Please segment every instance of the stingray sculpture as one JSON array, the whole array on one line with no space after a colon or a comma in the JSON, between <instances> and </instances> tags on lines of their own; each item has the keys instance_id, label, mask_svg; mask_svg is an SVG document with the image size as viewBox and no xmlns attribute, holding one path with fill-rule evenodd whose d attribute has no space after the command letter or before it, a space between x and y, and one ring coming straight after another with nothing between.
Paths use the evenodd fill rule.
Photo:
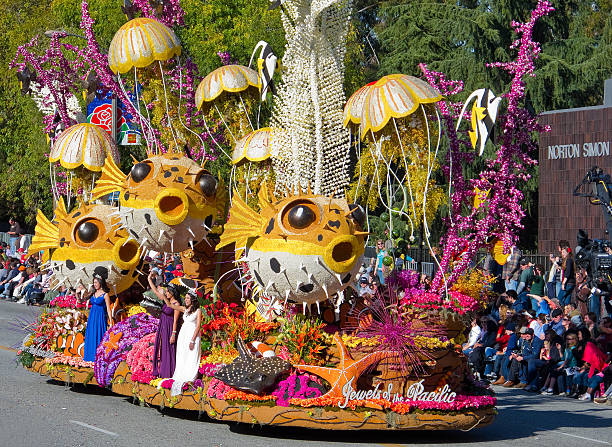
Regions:
<instances>
[{"instance_id":1,"label":"stingray sculpture","mask_svg":"<svg viewBox=\"0 0 612 447\"><path fill-rule=\"evenodd\" d=\"M281 375L286 373L291 369L291 364L285 360L275 356L258 358L253 356L245 345L240 335L237 340L237 347L239 355L232 363L223 367L215 374L215 378L230 386L240 390L258 394L268 391L272 388Z\"/></svg>"}]
</instances>

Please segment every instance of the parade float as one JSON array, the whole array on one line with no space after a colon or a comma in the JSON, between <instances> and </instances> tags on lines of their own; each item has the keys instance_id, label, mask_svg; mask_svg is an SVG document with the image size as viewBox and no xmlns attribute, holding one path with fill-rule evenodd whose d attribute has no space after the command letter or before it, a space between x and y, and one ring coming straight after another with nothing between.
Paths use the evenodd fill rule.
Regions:
<instances>
[{"instance_id":1,"label":"parade float","mask_svg":"<svg viewBox=\"0 0 612 447\"><path fill-rule=\"evenodd\" d=\"M66 383L105 387L144 404L195 411L214 420L278 426L356 430L471 429L492 423L496 414L493 392L472 376L460 346L471 317L487 305L490 278L471 265L478 251L495 241L501 254L515 243L522 216L520 185L529 178L524 168L533 165L531 133L544 130L523 107L526 76L532 75L539 47L532 39L533 24L552 9L547 1L540 1L527 23L515 23L517 61L489 64L490 69L506 69L511 79L509 89L498 97L486 88L469 96L474 103L452 101L464 86L422 65L423 79L395 73L368 84L347 99L343 89L346 37L351 11L351 0L278 1L288 44L280 61L266 43L260 41L261 55L254 68L228 63L203 78L195 90L196 71L171 26L181 26L183 13L177 0L156 8L141 0L128 7L128 22L118 30L106 55L96 41L87 3L83 0L81 27L88 44L82 48L61 42L62 32L51 36L51 49L41 57L34 52L32 42L20 48L12 65L33 85L33 92L48 92L40 101L57 105L45 119L52 146L49 163L56 207L51 219L39 212L31 251L40 251L52 272L51 286L68 292L53 301L36 321L29 322L17 359L27 369ZM95 278L104 278L114 298L145 281L149 262L165 253L180 256L184 270L178 283L198 298L202 314L197 378L176 388L171 377L154 376L156 335L160 329L159 308L122 301L123 317L112 320L96 349L94 361L84 361L88 309L81 300L68 298L73 288L87 288ZM413 239L419 227L436 266L431 286L425 289L415 271L385 269L386 287L371 296L354 293L362 268L371 215L382 211L391 231L400 221ZM107 131L78 121L65 105L82 87L85 80L101 95L114 95L141 133L145 157L131 154L129 173L122 171L117 150ZM495 129L495 155L476 178L465 178L462 167L479 155ZM444 201L448 208L439 252L431 246L429 224ZM224 155L232 170L226 182L206 169L208 161ZM269 123L260 123L261 102L273 95ZM434 171L446 176L448 191L434 182ZM65 183L58 182L55 173L63 168ZM471 128L459 125L464 115Z\"/></svg>"}]
</instances>

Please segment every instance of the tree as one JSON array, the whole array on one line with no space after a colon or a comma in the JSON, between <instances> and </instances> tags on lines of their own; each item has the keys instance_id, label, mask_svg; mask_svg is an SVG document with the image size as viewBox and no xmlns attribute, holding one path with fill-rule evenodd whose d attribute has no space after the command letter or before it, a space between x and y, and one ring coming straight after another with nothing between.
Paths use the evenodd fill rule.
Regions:
<instances>
[{"instance_id":1,"label":"tree","mask_svg":"<svg viewBox=\"0 0 612 447\"><path fill-rule=\"evenodd\" d=\"M31 99L21 94L20 87L14 72L8 68L9 63L14 57L17 47L23 43L25 38L57 27L58 23L52 15L48 14L51 2L47 0L40 2L29 0L0 0L0 26L3 30L3 37L0 41L0 70L8 75L0 78L0 96L3 105L0 109L0 193L0 202L4 204L0 209L0 219L6 219L12 214L16 215L28 226L33 226L37 208L42 207L48 214L51 210L51 196L48 183L49 169L45 154L48 150L43 131L42 116Z\"/></svg>"}]
</instances>

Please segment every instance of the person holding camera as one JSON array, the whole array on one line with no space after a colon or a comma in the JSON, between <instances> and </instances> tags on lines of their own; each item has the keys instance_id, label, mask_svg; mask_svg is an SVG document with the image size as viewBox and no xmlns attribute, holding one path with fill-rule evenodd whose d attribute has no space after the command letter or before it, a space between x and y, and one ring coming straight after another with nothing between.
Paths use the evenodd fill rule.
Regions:
<instances>
[{"instance_id":1,"label":"person holding camera","mask_svg":"<svg viewBox=\"0 0 612 447\"><path fill-rule=\"evenodd\" d=\"M512 247L510 255L507 260L503 267L502 276L505 282L505 290L515 290L516 292L519 283L519 279L521 271L519 262L522 257L522 251L517 247Z\"/></svg>"},{"instance_id":2,"label":"person holding camera","mask_svg":"<svg viewBox=\"0 0 612 447\"><path fill-rule=\"evenodd\" d=\"M530 383L534 382L537 376L537 363L534 361L539 359L540 351L543 346L543 342L540 338L535 338L533 330L527 327L522 327L520 331L520 339L516 348L510 356L509 376L508 381L502 386L522 389L527 388Z\"/></svg>"}]
</instances>

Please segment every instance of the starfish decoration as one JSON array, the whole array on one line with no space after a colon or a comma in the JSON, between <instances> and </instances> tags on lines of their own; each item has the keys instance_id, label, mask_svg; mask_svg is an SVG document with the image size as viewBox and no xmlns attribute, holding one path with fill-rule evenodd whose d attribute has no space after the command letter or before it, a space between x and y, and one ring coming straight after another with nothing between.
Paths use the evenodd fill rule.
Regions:
<instances>
[{"instance_id":1,"label":"starfish decoration","mask_svg":"<svg viewBox=\"0 0 612 447\"><path fill-rule=\"evenodd\" d=\"M115 350L119 348L119 347L118 343L122 336L122 332L118 332L116 333L111 333L111 334L108 341L104 343L105 351L105 355L108 355L111 350Z\"/></svg>"},{"instance_id":2,"label":"starfish decoration","mask_svg":"<svg viewBox=\"0 0 612 447\"><path fill-rule=\"evenodd\" d=\"M321 397L343 397L342 390L346 383L352 380L356 383L361 374L370 367L375 364L386 358L396 356L396 353L389 351L380 351L371 353L356 361L354 360L341 340L337 332L334 336L334 340L340 352L340 362L337 368L325 367L310 365L294 365L295 368L315 374L325 379L333 387Z\"/></svg>"}]
</instances>

